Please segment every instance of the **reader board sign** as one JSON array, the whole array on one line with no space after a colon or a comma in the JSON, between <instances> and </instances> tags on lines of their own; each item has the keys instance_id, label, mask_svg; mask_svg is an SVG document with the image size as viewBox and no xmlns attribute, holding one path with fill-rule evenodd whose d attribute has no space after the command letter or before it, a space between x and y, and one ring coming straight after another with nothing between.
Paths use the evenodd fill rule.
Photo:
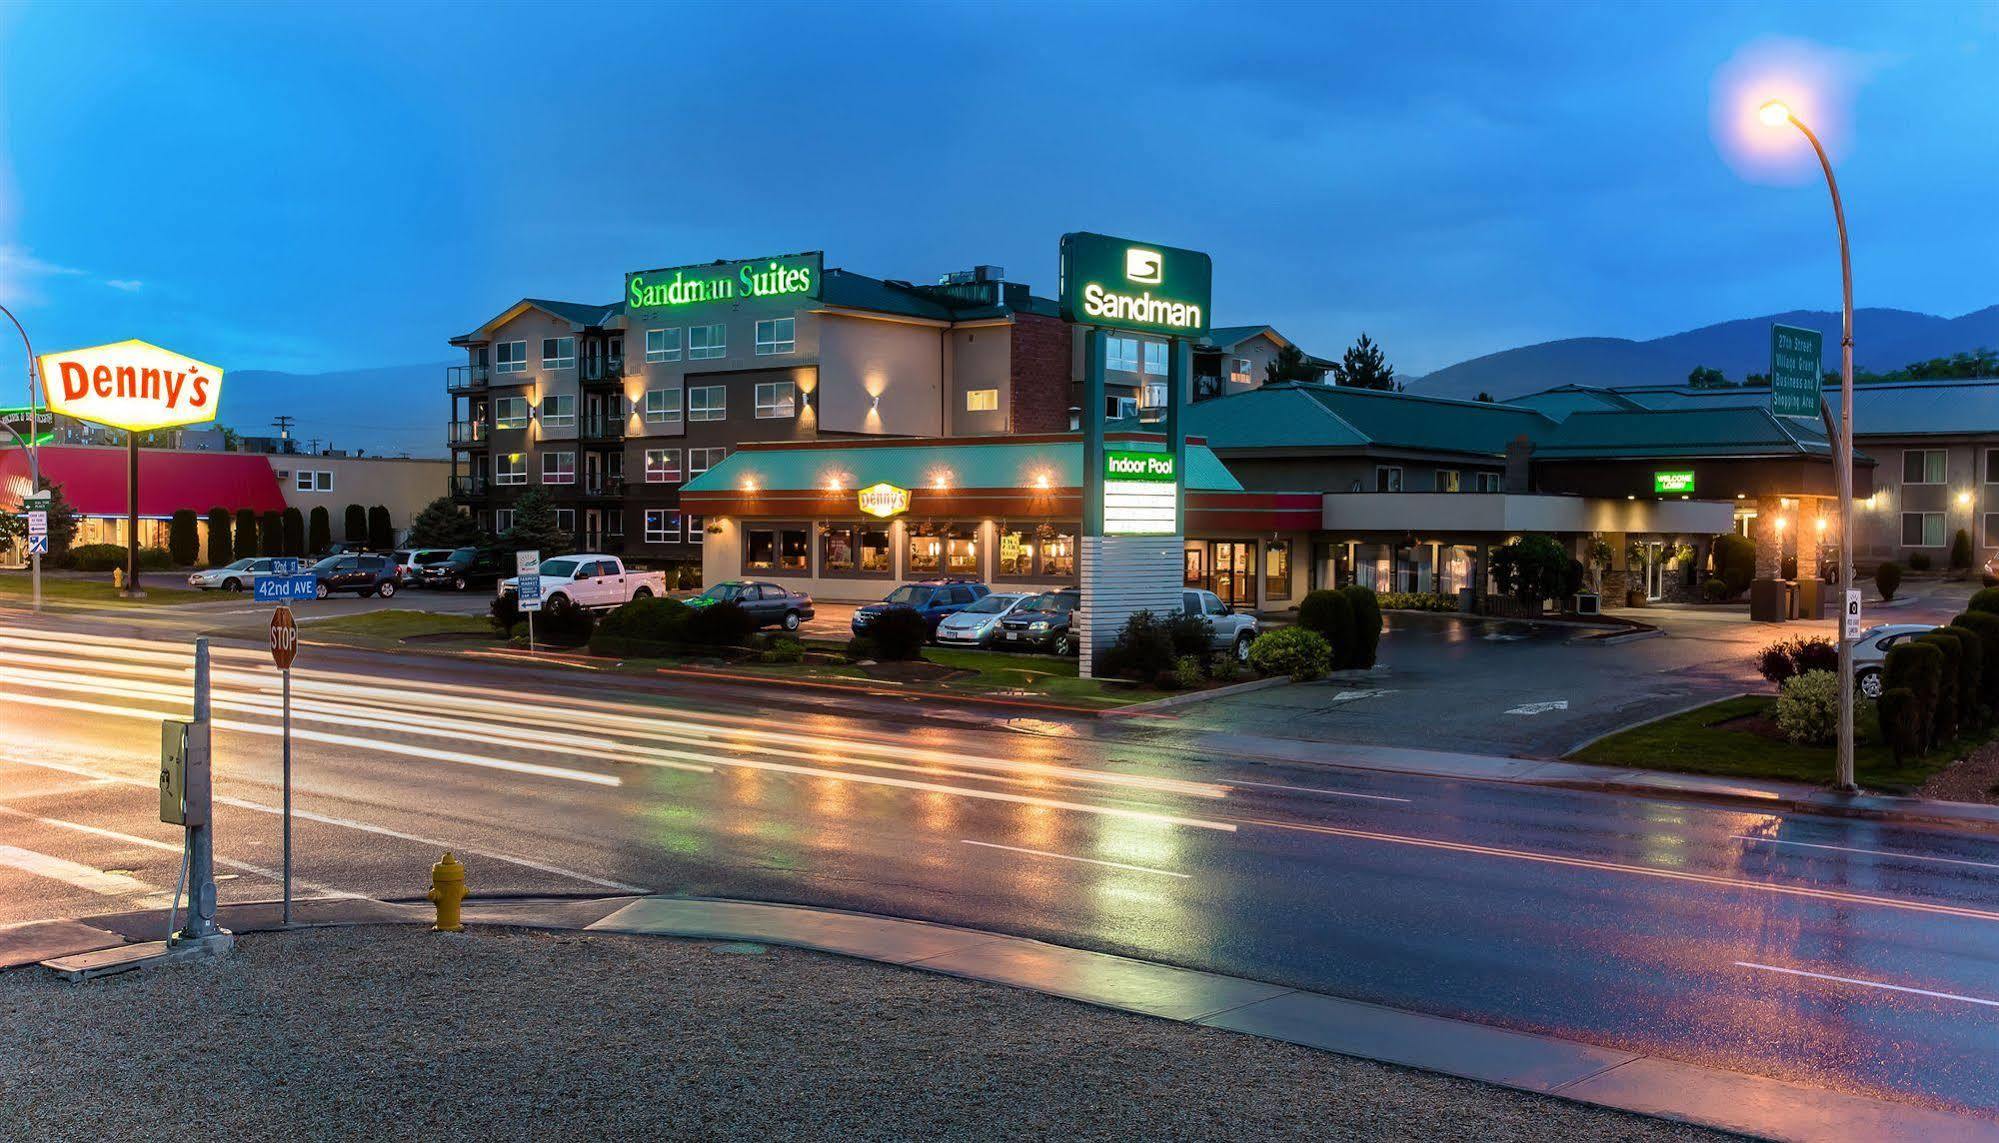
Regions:
<instances>
[{"instance_id":1,"label":"reader board sign","mask_svg":"<svg viewBox=\"0 0 1999 1143\"><path fill-rule=\"evenodd\" d=\"M1107 450L1104 455L1103 486L1103 530L1105 535L1172 535L1176 531L1179 485L1174 456L1169 453L1126 450Z\"/></svg>"},{"instance_id":2,"label":"reader board sign","mask_svg":"<svg viewBox=\"0 0 1999 1143\"><path fill-rule=\"evenodd\" d=\"M1204 336L1210 328L1212 260L1202 252L1084 232L1065 234L1060 242L1061 308L1063 319L1079 324L1189 338Z\"/></svg>"}]
</instances>

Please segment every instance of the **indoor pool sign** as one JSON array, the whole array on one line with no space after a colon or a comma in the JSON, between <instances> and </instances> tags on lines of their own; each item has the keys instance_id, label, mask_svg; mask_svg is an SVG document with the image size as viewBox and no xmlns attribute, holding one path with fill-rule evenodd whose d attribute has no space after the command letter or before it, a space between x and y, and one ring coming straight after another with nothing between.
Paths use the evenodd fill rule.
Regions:
<instances>
[{"instance_id":1,"label":"indoor pool sign","mask_svg":"<svg viewBox=\"0 0 1999 1143\"><path fill-rule=\"evenodd\" d=\"M708 303L791 297L816 300L820 294L824 257L819 251L801 254L635 272L627 275L626 300L628 310L652 310Z\"/></svg>"}]
</instances>

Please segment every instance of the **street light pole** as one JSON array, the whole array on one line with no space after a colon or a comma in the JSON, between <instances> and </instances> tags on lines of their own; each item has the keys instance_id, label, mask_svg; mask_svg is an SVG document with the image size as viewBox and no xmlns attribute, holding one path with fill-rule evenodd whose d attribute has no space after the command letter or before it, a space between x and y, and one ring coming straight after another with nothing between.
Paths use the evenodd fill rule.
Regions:
<instances>
[{"instance_id":1,"label":"street light pole","mask_svg":"<svg viewBox=\"0 0 1999 1143\"><path fill-rule=\"evenodd\" d=\"M1772 101L1763 105L1760 115L1766 124L1777 127L1787 122L1802 133L1814 149L1828 185L1838 233L1842 276L1842 387L1836 465L1840 523L1840 590L1854 591L1853 548L1853 296L1849 238L1839 189L1827 154L1816 134L1781 102ZM1838 671L1845 685L1839 687L1839 722L1836 788L1844 792L1856 792L1852 643L1848 635L1845 610L1842 606L1838 634Z\"/></svg>"},{"instance_id":2,"label":"street light pole","mask_svg":"<svg viewBox=\"0 0 1999 1143\"><path fill-rule=\"evenodd\" d=\"M29 338L18 319L4 305L0 305L0 314L4 314L15 326L21 337L27 354L28 380L28 431L24 438L17 430L15 435L23 440L29 457L31 493L41 492L39 470L39 449L36 425L36 405L39 388L37 384L36 361ZM42 608L41 555L31 553L33 609L38 614Z\"/></svg>"}]
</instances>

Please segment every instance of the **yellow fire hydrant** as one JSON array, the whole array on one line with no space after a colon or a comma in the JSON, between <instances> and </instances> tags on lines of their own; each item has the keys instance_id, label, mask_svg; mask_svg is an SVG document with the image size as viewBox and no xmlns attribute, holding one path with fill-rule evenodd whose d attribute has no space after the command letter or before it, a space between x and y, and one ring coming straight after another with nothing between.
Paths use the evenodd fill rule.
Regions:
<instances>
[{"instance_id":1,"label":"yellow fire hydrant","mask_svg":"<svg viewBox=\"0 0 1999 1143\"><path fill-rule=\"evenodd\" d=\"M438 932L462 932L460 905L466 894L464 866L448 851L431 869L432 887L427 896L436 907L436 920L432 930Z\"/></svg>"}]
</instances>

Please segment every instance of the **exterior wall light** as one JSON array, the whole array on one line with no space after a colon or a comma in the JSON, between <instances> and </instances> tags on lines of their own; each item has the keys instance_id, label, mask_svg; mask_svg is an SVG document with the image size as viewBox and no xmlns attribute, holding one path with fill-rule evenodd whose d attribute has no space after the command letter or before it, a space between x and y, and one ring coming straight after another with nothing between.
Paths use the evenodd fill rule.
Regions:
<instances>
[{"instance_id":1,"label":"exterior wall light","mask_svg":"<svg viewBox=\"0 0 1999 1143\"><path fill-rule=\"evenodd\" d=\"M1958 492L1956 497L1957 503L1961 506L1969 506L1972 502L1972 493L1968 490L1963 490Z\"/></svg>"},{"instance_id":2,"label":"exterior wall light","mask_svg":"<svg viewBox=\"0 0 1999 1143\"><path fill-rule=\"evenodd\" d=\"M755 493L758 489L758 484L755 478L750 476L744 476L740 482L740 489L745 492L750 493Z\"/></svg>"}]
</instances>

